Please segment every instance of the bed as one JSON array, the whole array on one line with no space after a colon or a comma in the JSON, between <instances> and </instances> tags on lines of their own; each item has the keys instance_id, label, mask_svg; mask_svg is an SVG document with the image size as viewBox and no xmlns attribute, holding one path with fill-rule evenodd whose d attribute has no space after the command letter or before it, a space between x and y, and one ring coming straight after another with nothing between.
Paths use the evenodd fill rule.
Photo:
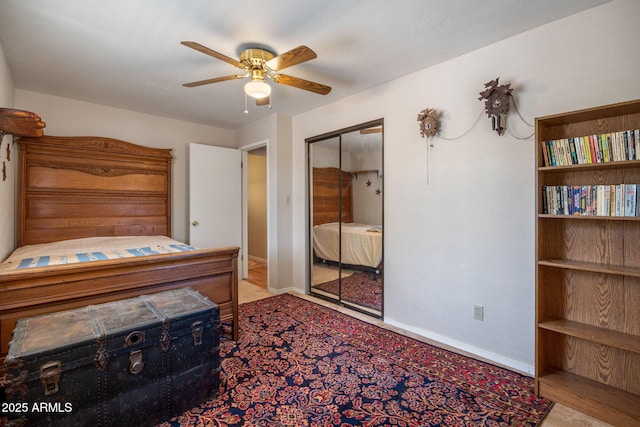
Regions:
<instances>
[{"instance_id":1,"label":"bed","mask_svg":"<svg viewBox=\"0 0 640 427\"><path fill-rule=\"evenodd\" d=\"M353 190L352 185L353 173L333 167L326 167L320 168L314 167L312 174L313 195L312 204L313 244L313 252L316 259L332 262L340 262L356 269L373 270L379 270L382 259L382 227L374 224L365 224L353 222ZM342 226L342 258L340 258L340 222Z\"/></svg>"},{"instance_id":2,"label":"bed","mask_svg":"<svg viewBox=\"0 0 640 427\"><path fill-rule=\"evenodd\" d=\"M171 239L171 150L145 147L114 139L97 137L64 137L43 136L20 138L17 194L17 255L0 268L0 371L16 321L21 318L111 301L188 286L198 291L219 305L222 324L230 322L232 339L238 339L237 247L208 249L196 248ZM46 254L32 254L30 250L53 242L58 246L58 252ZM127 242L116 248L106 238ZM99 242L104 246L91 248L85 244ZM71 247L71 239L81 247ZM116 256L107 256L106 252L115 252Z\"/></svg>"},{"instance_id":3,"label":"bed","mask_svg":"<svg viewBox=\"0 0 640 427\"><path fill-rule=\"evenodd\" d=\"M315 256L321 259L344 264L355 267L362 266L377 269L382 261L382 228L378 225L355 223L347 223L332 222L313 226L313 243Z\"/></svg>"}]
</instances>

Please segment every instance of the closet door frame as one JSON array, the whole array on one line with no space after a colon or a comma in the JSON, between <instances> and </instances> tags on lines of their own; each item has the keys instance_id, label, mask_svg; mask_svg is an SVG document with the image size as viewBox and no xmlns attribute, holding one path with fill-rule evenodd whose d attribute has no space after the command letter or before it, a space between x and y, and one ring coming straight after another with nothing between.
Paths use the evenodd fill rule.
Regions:
<instances>
[{"instance_id":1,"label":"closet door frame","mask_svg":"<svg viewBox=\"0 0 640 427\"><path fill-rule=\"evenodd\" d=\"M384 304L383 302L378 313L360 309L356 306L343 302L341 281L342 267L342 238L341 233L342 227L339 228L339 242L340 262L338 262L338 274L339 282L337 299L316 293L312 291L313 263L313 214L313 171L312 144L319 142L337 138L337 145L340 177L342 181L343 154L342 143L342 135L371 128L381 127L381 172L384 173L384 119L378 119L326 133L305 139L307 147L307 184L308 194L307 209L308 213L307 218L307 245L309 253L307 259L307 284L306 289L307 293L350 308L378 318L382 319L384 314ZM384 231L384 180L382 180L381 207L381 224ZM340 215L339 222L342 226L343 212L343 201L340 195L339 206ZM382 267L382 293L381 297L384 303L384 269ZM384 232L382 238L382 265L384 262ZM341 185L340 194L342 190Z\"/></svg>"}]
</instances>

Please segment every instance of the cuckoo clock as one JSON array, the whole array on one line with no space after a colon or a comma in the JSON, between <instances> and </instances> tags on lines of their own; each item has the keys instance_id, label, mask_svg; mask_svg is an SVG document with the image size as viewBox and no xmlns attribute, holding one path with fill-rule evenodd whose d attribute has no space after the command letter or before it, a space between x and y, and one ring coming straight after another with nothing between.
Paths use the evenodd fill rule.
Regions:
<instances>
[{"instance_id":1,"label":"cuckoo clock","mask_svg":"<svg viewBox=\"0 0 640 427\"><path fill-rule=\"evenodd\" d=\"M499 77L485 84L485 90L481 92L479 100L485 100L485 112L492 121L492 128L501 136L504 132L506 123L505 121L505 117L509 109L510 96L513 89L510 88L510 84L503 85L499 85Z\"/></svg>"},{"instance_id":2,"label":"cuckoo clock","mask_svg":"<svg viewBox=\"0 0 640 427\"><path fill-rule=\"evenodd\" d=\"M422 137L428 136L426 137L434 136L438 132L437 119L437 115L436 110L427 108L421 111L418 115L417 119L420 123L420 132Z\"/></svg>"}]
</instances>

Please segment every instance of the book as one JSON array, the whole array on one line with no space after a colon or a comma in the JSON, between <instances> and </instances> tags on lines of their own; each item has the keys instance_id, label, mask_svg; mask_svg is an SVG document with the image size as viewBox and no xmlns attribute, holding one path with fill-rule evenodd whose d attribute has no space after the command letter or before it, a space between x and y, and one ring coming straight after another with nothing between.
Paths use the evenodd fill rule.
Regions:
<instances>
[{"instance_id":1,"label":"book","mask_svg":"<svg viewBox=\"0 0 640 427\"><path fill-rule=\"evenodd\" d=\"M572 189L573 211L573 215L581 215L582 211L581 210L580 196L581 192L581 187L579 186L573 186Z\"/></svg>"},{"instance_id":2,"label":"book","mask_svg":"<svg viewBox=\"0 0 640 427\"><path fill-rule=\"evenodd\" d=\"M598 139L599 143L602 147L603 157L603 162L610 162L611 160L610 152L607 140L606 134L600 134L602 135L598 135Z\"/></svg>"},{"instance_id":3,"label":"book","mask_svg":"<svg viewBox=\"0 0 640 427\"><path fill-rule=\"evenodd\" d=\"M624 131L625 141L627 148L627 160L632 160L636 158L635 151L635 145L634 145L632 133L629 131Z\"/></svg>"},{"instance_id":4,"label":"book","mask_svg":"<svg viewBox=\"0 0 640 427\"><path fill-rule=\"evenodd\" d=\"M589 142L588 137L581 137L586 156L586 163L589 164L594 163L591 154L590 146Z\"/></svg>"},{"instance_id":5,"label":"book","mask_svg":"<svg viewBox=\"0 0 640 427\"><path fill-rule=\"evenodd\" d=\"M592 163L599 163L596 145L594 140L593 135L591 135L586 138L588 138L589 146L591 154Z\"/></svg>"},{"instance_id":6,"label":"book","mask_svg":"<svg viewBox=\"0 0 640 427\"><path fill-rule=\"evenodd\" d=\"M542 214L569 216L631 216L636 217L640 216L640 184L602 184L597 185L572 185L543 185L541 194Z\"/></svg>"},{"instance_id":7,"label":"book","mask_svg":"<svg viewBox=\"0 0 640 427\"><path fill-rule=\"evenodd\" d=\"M625 184L625 193L624 202L625 200L624 209L624 216L630 217L631 216L636 216L637 212L637 184Z\"/></svg>"},{"instance_id":8,"label":"book","mask_svg":"<svg viewBox=\"0 0 640 427\"><path fill-rule=\"evenodd\" d=\"M620 131L544 141L542 145L542 156L543 166L565 166L635 160L640 160L640 129Z\"/></svg>"},{"instance_id":9,"label":"book","mask_svg":"<svg viewBox=\"0 0 640 427\"><path fill-rule=\"evenodd\" d=\"M602 185L597 185L596 187L595 210L595 215L598 216L603 216L605 215L604 204L603 202L605 197L604 193L605 187Z\"/></svg>"},{"instance_id":10,"label":"book","mask_svg":"<svg viewBox=\"0 0 640 427\"><path fill-rule=\"evenodd\" d=\"M577 163L580 164L586 164L586 157L584 151L584 146L581 142L581 138L572 138L575 148L576 146L576 151Z\"/></svg>"},{"instance_id":11,"label":"book","mask_svg":"<svg viewBox=\"0 0 640 427\"><path fill-rule=\"evenodd\" d=\"M549 155L549 142L545 140L542 144L543 164L543 166L550 166L551 164L550 158Z\"/></svg>"},{"instance_id":12,"label":"book","mask_svg":"<svg viewBox=\"0 0 640 427\"><path fill-rule=\"evenodd\" d=\"M609 215L611 216L615 216L616 204L615 206L616 200L616 185L610 185L609 200Z\"/></svg>"},{"instance_id":13,"label":"book","mask_svg":"<svg viewBox=\"0 0 640 427\"><path fill-rule=\"evenodd\" d=\"M569 138L567 141L569 146L571 162L570 164L578 164L578 157L574 140L573 138Z\"/></svg>"},{"instance_id":14,"label":"book","mask_svg":"<svg viewBox=\"0 0 640 427\"><path fill-rule=\"evenodd\" d=\"M624 216L624 192L625 194L624 184L620 184L616 185L616 205L615 216Z\"/></svg>"},{"instance_id":15,"label":"book","mask_svg":"<svg viewBox=\"0 0 640 427\"><path fill-rule=\"evenodd\" d=\"M612 134L607 134L607 142L610 148L611 152L611 161L618 161L617 148L615 144L615 140Z\"/></svg>"}]
</instances>

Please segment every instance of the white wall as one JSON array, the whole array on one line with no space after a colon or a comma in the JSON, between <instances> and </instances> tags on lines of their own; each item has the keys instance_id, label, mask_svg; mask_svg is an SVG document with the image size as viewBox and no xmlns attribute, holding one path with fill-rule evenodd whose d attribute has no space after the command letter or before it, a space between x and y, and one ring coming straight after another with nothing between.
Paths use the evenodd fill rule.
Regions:
<instances>
[{"instance_id":1,"label":"white wall","mask_svg":"<svg viewBox=\"0 0 640 427\"><path fill-rule=\"evenodd\" d=\"M0 207L1 211L0 218L0 237L0 260L4 259L14 249L15 239L15 196L16 154L15 145L11 144L12 155L10 161L7 161L7 156L6 147L13 141L13 136L7 135L0 139ZM15 92L12 78L1 44L0 47L0 108L14 108L14 96ZM2 181L2 161L4 161L6 166L7 177L6 181Z\"/></svg>"},{"instance_id":2,"label":"white wall","mask_svg":"<svg viewBox=\"0 0 640 427\"><path fill-rule=\"evenodd\" d=\"M159 148L171 148L173 156L172 185L172 237L182 241L188 241L188 147L190 143L196 143L228 147L235 147L235 131L207 126L150 115L33 92L16 90L16 108L37 112L46 123L45 134L55 136L98 136L120 139L140 145Z\"/></svg>"},{"instance_id":3,"label":"white wall","mask_svg":"<svg viewBox=\"0 0 640 427\"><path fill-rule=\"evenodd\" d=\"M256 122L237 131L236 136L236 143L239 148L266 141L267 147L267 195L268 215L267 221L268 261L268 285L271 292L282 293L291 290L294 286L292 279L293 273L292 258L292 217L291 180L292 174L291 117L285 115L275 114L267 118Z\"/></svg>"},{"instance_id":4,"label":"white wall","mask_svg":"<svg viewBox=\"0 0 640 427\"><path fill-rule=\"evenodd\" d=\"M478 95L486 82L500 76L500 83L511 83L520 112L530 125L539 116L640 98L640 25L640 1L618 0L533 30L308 113L293 117L294 282L298 291L305 292L307 255L305 138L382 117L385 122L384 173L385 201L385 321L524 371L534 372L534 205L534 138L523 140L494 132L486 115L473 127L483 108ZM441 135L451 138L472 131L453 141L436 138L430 141L420 137L416 114L428 106L441 112ZM513 109L507 120L517 136L533 135L533 128L524 124ZM484 304L484 321L472 320L472 305Z\"/></svg>"}]
</instances>

